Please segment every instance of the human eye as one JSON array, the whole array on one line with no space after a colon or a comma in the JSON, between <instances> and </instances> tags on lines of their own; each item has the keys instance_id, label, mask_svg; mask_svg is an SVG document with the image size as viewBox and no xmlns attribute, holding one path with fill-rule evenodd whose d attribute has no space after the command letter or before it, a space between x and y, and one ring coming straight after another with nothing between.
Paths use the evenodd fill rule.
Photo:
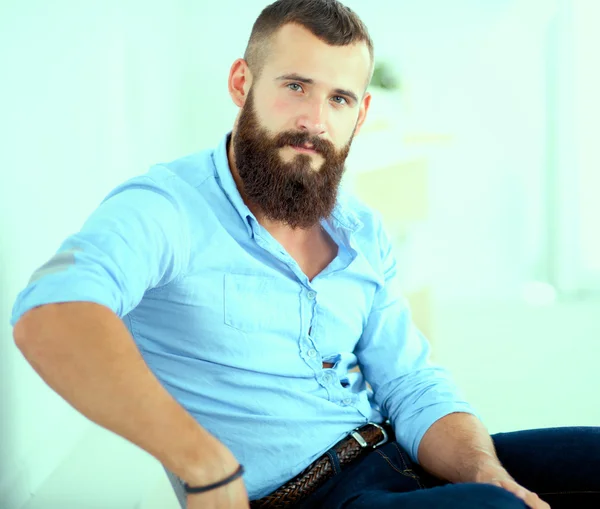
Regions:
<instances>
[{"instance_id":1,"label":"human eye","mask_svg":"<svg viewBox=\"0 0 600 509\"><path fill-rule=\"evenodd\" d=\"M288 88L293 91L296 92L302 91L302 86L298 83L291 83L287 85Z\"/></svg>"},{"instance_id":2,"label":"human eye","mask_svg":"<svg viewBox=\"0 0 600 509\"><path fill-rule=\"evenodd\" d=\"M348 104L348 101L342 96L336 96L332 97L332 99L336 104L343 105Z\"/></svg>"}]
</instances>

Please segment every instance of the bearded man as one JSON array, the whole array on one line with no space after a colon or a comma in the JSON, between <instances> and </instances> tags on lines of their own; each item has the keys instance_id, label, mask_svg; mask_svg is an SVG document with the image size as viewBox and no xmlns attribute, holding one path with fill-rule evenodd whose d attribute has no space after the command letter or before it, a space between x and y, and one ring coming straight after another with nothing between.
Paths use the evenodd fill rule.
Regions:
<instances>
[{"instance_id":1,"label":"bearded man","mask_svg":"<svg viewBox=\"0 0 600 509\"><path fill-rule=\"evenodd\" d=\"M76 233L64 241L57 254L34 275L15 303L12 320L16 344L46 382L85 416L146 450L164 464L184 507L214 509L285 507L341 509L376 508L548 508L548 501L568 507L599 507L600 435L598 428L560 428L491 435L443 368L430 363L428 342L413 324L405 298L397 291L395 262L389 240L376 214L338 189L351 143L364 124L372 98L367 90L373 71L373 45L364 23L337 0L279 0L265 8L256 21L244 57L232 63L228 91L240 111L231 133L225 134L219 146L159 165L115 188Z\"/></svg>"}]
</instances>

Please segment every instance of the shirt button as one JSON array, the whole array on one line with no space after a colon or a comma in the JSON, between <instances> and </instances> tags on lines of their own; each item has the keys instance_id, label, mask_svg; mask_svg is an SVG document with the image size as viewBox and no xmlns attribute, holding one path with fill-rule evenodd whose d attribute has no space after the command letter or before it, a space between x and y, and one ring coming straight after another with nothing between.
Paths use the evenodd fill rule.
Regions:
<instances>
[{"instance_id":1,"label":"shirt button","mask_svg":"<svg viewBox=\"0 0 600 509\"><path fill-rule=\"evenodd\" d=\"M316 297L316 292L312 291L309 291L307 294L308 299L310 300L314 300Z\"/></svg>"},{"instance_id":2,"label":"shirt button","mask_svg":"<svg viewBox=\"0 0 600 509\"><path fill-rule=\"evenodd\" d=\"M317 353L318 352L314 349L309 349L307 353L310 358L312 358L316 357Z\"/></svg>"},{"instance_id":3,"label":"shirt button","mask_svg":"<svg viewBox=\"0 0 600 509\"><path fill-rule=\"evenodd\" d=\"M342 403L345 405L351 405L352 403L352 399L348 398L347 398L342 401Z\"/></svg>"}]
</instances>

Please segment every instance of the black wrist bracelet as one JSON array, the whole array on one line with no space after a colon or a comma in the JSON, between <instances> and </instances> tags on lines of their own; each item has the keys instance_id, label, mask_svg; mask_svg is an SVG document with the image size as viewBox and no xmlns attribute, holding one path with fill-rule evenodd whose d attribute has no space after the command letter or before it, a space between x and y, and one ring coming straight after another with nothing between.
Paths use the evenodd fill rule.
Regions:
<instances>
[{"instance_id":1,"label":"black wrist bracelet","mask_svg":"<svg viewBox=\"0 0 600 509\"><path fill-rule=\"evenodd\" d=\"M195 494L202 493L221 487L241 477L244 473L244 467L240 464L237 470L232 474L228 477L216 483L201 487L192 487L185 483L184 484L184 488L187 493Z\"/></svg>"}]
</instances>

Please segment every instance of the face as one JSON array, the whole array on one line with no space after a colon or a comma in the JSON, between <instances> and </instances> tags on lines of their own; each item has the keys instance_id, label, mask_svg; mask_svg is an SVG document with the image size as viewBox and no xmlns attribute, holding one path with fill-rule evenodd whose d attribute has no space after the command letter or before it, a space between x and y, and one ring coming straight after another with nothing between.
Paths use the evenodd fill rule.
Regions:
<instances>
[{"instance_id":1,"label":"face","mask_svg":"<svg viewBox=\"0 0 600 509\"><path fill-rule=\"evenodd\" d=\"M301 27L287 24L273 38L270 51L259 78L254 81L243 63L234 64L230 78L230 92L241 109L232 141L237 169L246 198L256 204L269 219L283 222L293 227L309 227L330 214L335 204L337 193L352 140L364 121L371 97L364 93L370 70L370 55L365 44L339 47L329 46Z\"/></svg>"}]
</instances>

